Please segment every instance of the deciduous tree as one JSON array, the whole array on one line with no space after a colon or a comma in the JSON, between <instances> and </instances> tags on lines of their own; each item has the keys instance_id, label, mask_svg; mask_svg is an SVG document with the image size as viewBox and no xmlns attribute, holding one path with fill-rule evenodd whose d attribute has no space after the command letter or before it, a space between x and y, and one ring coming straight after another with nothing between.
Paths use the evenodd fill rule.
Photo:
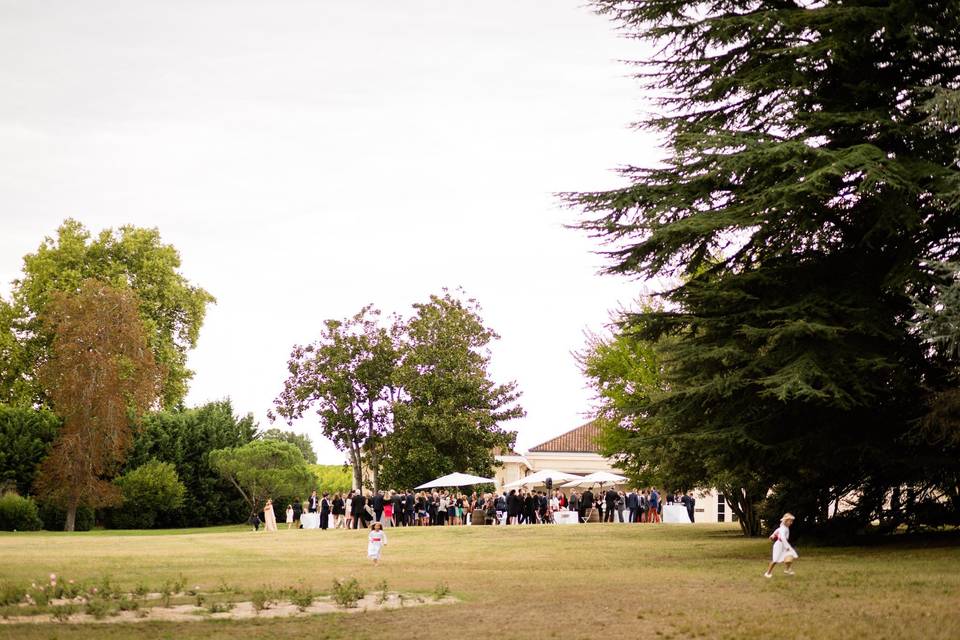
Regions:
<instances>
[{"instance_id":1,"label":"deciduous tree","mask_svg":"<svg viewBox=\"0 0 960 640\"><path fill-rule=\"evenodd\" d=\"M180 272L180 256L173 246L162 242L158 230L125 226L116 231L107 228L94 238L81 223L68 218L60 227L55 238L45 238L36 252L24 257L23 276L13 283L12 297L9 305L0 304L0 402L30 406L47 401L37 375L38 367L49 358L52 336L40 320L57 292L75 292L85 279L95 279L116 287L130 287L137 295L138 311L145 328L149 346L156 361L165 372L161 394L162 405L173 408L184 398L192 373L186 366L187 352L195 346L207 307L214 299L208 292L190 283Z\"/></svg>"},{"instance_id":2,"label":"deciduous tree","mask_svg":"<svg viewBox=\"0 0 960 640\"><path fill-rule=\"evenodd\" d=\"M66 531L73 531L77 506L99 507L114 504L120 494L109 479L120 469L132 441L131 421L155 404L163 375L148 345L147 335L139 314L136 294L130 288L117 288L89 279L83 281L75 293L55 292L45 307L43 319L44 332L52 337L48 358L39 369L39 378L55 412L63 419L63 426L48 457L43 461L36 482L37 492L47 500L67 508Z\"/></svg>"}]
</instances>

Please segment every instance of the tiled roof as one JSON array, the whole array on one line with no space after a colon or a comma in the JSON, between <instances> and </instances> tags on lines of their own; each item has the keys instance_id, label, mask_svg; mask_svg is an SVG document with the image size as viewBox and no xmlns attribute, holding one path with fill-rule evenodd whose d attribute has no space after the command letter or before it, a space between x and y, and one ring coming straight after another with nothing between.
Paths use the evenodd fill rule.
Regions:
<instances>
[{"instance_id":1,"label":"tiled roof","mask_svg":"<svg viewBox=\"0 0 960 640\"><path fill-rule=\"evenodd\" d=\"M529 450L532 454L537 452L548 453L599 453L599 448L596 443L596 439L599 433L599 426L594 422L590 422L533 447Z\"/></svg>"}]
</instances>

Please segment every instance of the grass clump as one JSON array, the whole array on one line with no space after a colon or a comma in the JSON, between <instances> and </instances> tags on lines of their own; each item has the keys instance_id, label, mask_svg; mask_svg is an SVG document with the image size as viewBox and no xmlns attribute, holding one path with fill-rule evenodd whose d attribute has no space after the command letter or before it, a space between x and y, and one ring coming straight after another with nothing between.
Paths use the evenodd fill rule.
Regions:
<instances>
[{"instance_id":1,"label":"grass clump","mask_svg":"<svg viewBox=\"0 0 960 640\"><path fill-rule=\"evenodd\" d=\"M375 588L377 592L376 599L376 603L381 606L389 600L389 591L388 584L386 580L382 580Z\"/></svg>"},{"instance_id":2,"label":"grass clump","mask_svg":"<svg viewBox=\"0 0 960 640\"><path fill-rule=\"evenodd\" d=\"M231 602L211 602L207 607L207 611L212 614L220 613L224 613L228 612L234 608L234 604Z\"/></svg>"},{"instance_id":3,"label":"grass clump","mask_svg":"<svg viewBox=\"0 0 960 640\"><path fill-rule=\"evenodd\" d=\"M355 608L359 600L366 595L356 578L350 578L341 580L334 577L332 588L333 599L337 605L342 608Z\"/></svg>"},{"instance_id":4,"label":"grass clump","mask_svg":"<svg viewBox=\"0 0 960 640\"><path fill-rule=\"evenodd\" d=\"M14 605L19 603L24 599L27 594L27 590L22 586L11 583L0 584L0 606Z\"/></svg>"},{"instance_id":5,"label":"grass clump","mask_svg":"<svg viewBox=\"0 0 960 640\"><path fill-rule=\"evenodd\" d=\"M449 585L445 582L441 582L434 588L433 592L433 596L435 600L440 600L448 596L451 592Z\"/></svg>"},{"instance_id":6,"label":"grass clump","mask_svg":"<svg viewBox=\"0 0 960 640\"><path fill-rule=\"evenodd\" d=\"M73 604L66 604L49 607L49 612L53 620L60 622L64 622L68 621L71 615L77 613L78 607Z\"/></svg>"},{"instance_id":7,"label":"grass clump","mask_svg":"<svg viewBox=\"0 0 960 640\"><path fill-rule=\"evenodd\" d=\"M85 612L90 615L99 620L104 618L111 613L112 608L109 602L100 598L95 598L88 601L85 606Z\"/></svg>"}]
</instances>

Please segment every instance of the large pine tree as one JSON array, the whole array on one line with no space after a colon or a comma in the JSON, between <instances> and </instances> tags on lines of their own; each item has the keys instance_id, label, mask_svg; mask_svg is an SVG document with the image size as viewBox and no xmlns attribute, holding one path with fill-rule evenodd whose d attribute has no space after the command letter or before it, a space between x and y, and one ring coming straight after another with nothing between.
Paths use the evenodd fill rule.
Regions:
<instances>
[{"instance_id":1,"label":"large pine tree","mask_svg":"<svg viewBox=\"0 0 960 640\"><path fill-rule=\"evenodd\" d=\"M674 0L596 0L594 4L631 36L656 42L658 54L640 63L640 74L663 115L640 123L663 134L671 153L661 166L624 168L630 186L609 192L571 194L571 201L586 211L581 227L606 242L611 272L675 279L676 287L664 293L664 310L632 317L642 339L657 341L675 335L662 355L667 390L647 408L676 437L700 437L706 453L718 442L741 449L751 471L752 489L735 498L758 505L770 488L769 513L785 506L800 513L803 525L849 524L856 527L875 519L890 527L942 506L944 496L951 498L955 518L960 472L957 454L927 441L921 429L933 393L957 386L952 362L931 349L915 329L916 306L929 303L946 276L931 265L957 257L960 222L956 202L958 127L932 122L924 107L935 89L960 87L960 5L954 1L861 0L719 0L709 3ZM830 517L837 505L848 508L843 518Z\"/></svg>"}]
</instances>

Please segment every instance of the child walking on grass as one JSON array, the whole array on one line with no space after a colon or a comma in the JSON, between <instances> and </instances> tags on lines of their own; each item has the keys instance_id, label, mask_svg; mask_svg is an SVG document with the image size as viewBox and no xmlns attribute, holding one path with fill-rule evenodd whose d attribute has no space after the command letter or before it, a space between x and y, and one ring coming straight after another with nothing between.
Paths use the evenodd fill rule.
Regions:
<instances>
[{"instance_id":1,"label":"child walking on grass","mask_svg":"<svg viewBox=\"0 0 960 640\"><path fill-rule=\"evenodd\" d=\"M798 558L798 554L789 542L789 528L795 520L794 516L788 512L782 517L780 527L769 538L774 541L772 553L772 558L767 570L763 576L767 578L772 578L772 572L776 564L783 563L785 566L784 574L789 575L795 575L792 566L792 562Z\"/></svg>"},{"instance_id":2,"label":"child walking on grass","mask_svg":"<svg viewBox=\"0 0 960 640\"><path fill-rule=\"evenodd\" d=\"M382 547L387 544L386 535L380 522L374 522L371 526L368 538L368 549L367 554L369 558L373 560L374 565L378 564L381 555Z\"/></svg>"}]
</instances>

